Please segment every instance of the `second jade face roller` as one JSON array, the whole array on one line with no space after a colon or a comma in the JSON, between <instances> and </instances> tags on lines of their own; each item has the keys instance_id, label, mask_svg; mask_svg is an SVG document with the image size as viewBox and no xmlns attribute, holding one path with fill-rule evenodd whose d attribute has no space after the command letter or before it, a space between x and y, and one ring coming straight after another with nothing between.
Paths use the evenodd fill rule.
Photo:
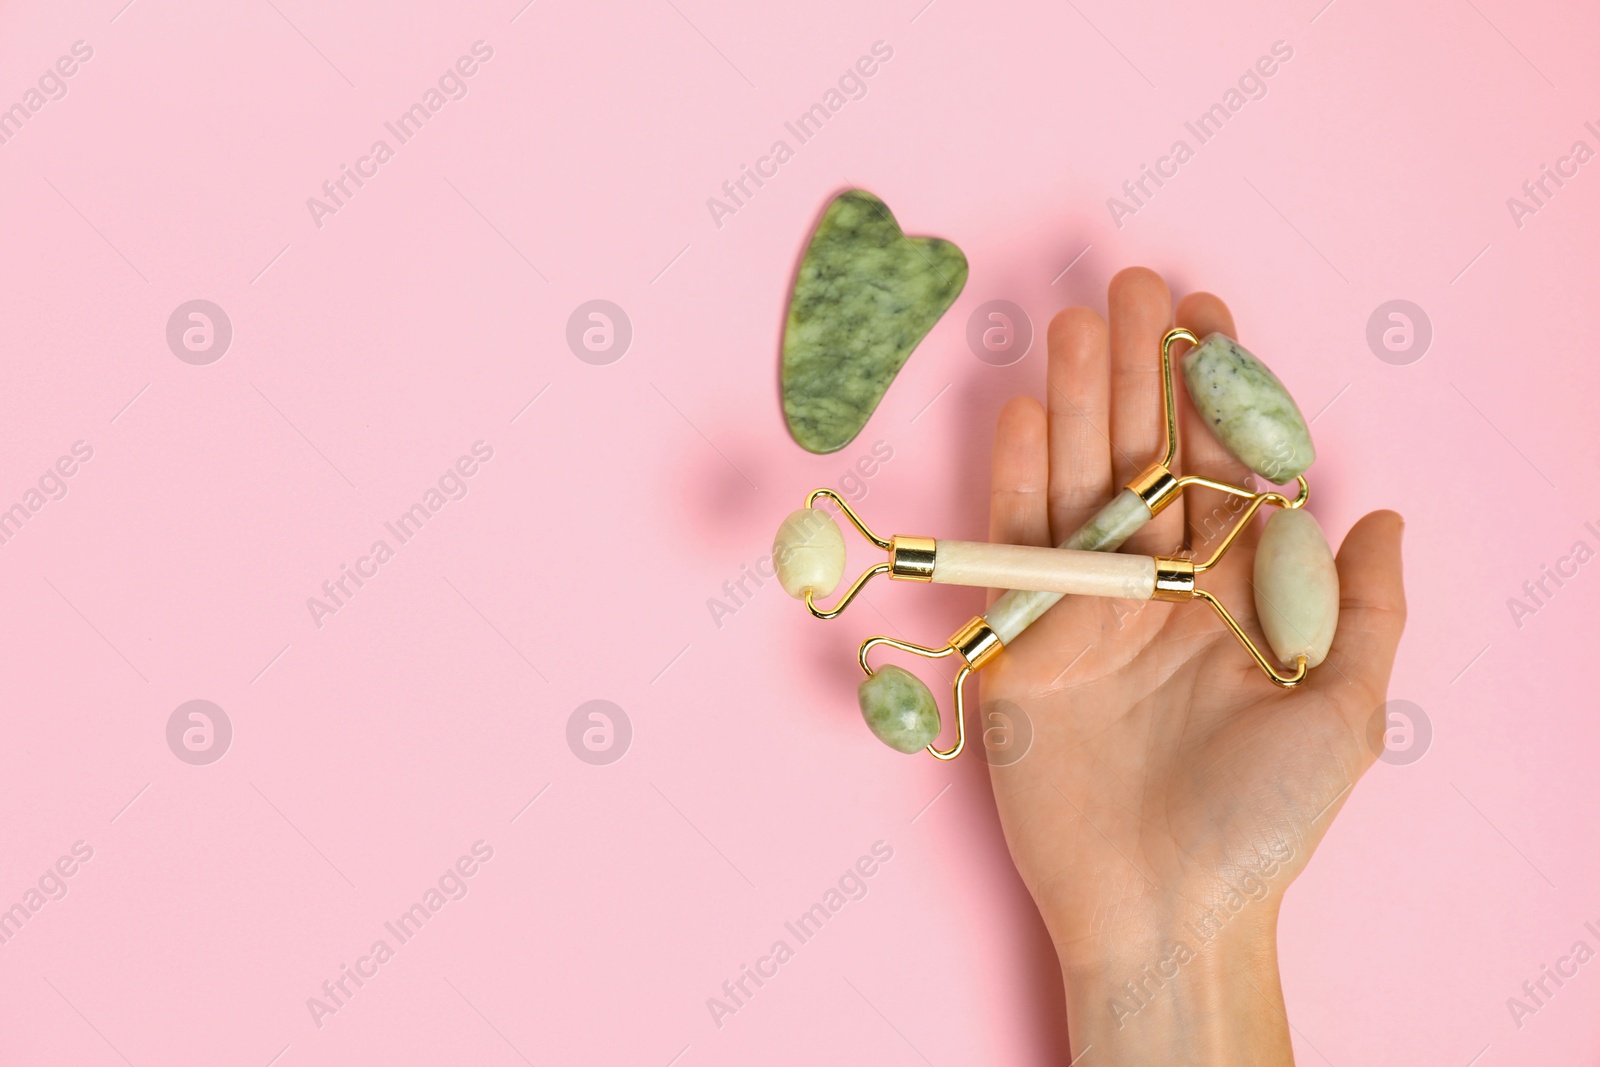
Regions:
<instances>
[{"instance_id":1,"label":"second jade face roller","mask_svg":"<svg viewBox=\"0 0 1600 1067\"><path fill-rule=\"evenodd\" d=\"M818 618L836 618L877 573L904 580L1012 588L985 613L970 620L940 649L879 636L864 641L857 656L866 675L860 693L863 715L880 738L903 752L923 747L940 759L954 758L964 747L963 682L1067 593L1176 601L1200 599L1210 604L1263 670L1277 685L1293 687L1325 656L1337 610L1337 580L1330 553L1313 518L1299 511L1310 491L1303 474L1315 457L1308 428L1285 388L1258 359L1226 336L1214 333L1202 341L1180 327L1164 335L1160 348L1165 443L1162 460L1143 472L1056 550L896 536L886 540L873 533L838 495L824 488L809 495L806 507L787 516L775 540L774 559L781 584ZM1251 501L1211 559L1204 563L1176 557L1095 556L1115 550L1189 486L1205 486ZM1292 500L1274 491L1260 492L1195 475L1175 476L1170 469L1177 451L1176 409L1171 377L1171 348L1180 339L1195 346L1181 362L1195 408L1226 448L1254 473L1276 484L1295 479L1300 490ZM1260 508L1268 503L1281 509L1268 524L1257 559L1256 603L1270 647L1293 672L1279 675L1217 598L1195 585L1195 578L1218 562ZM880 644L930 658L956 655L964 662L952 684L958 735L951 749L935 748L940 719L931 694L911 673L893 666L875 672L867 657ZM829 595L843 578L844 541L836 522L813 506L819 498L830 497L860 533L890 557L861 574L831 610L819 609L815 598Z\"/></svg>"}]
</instances>

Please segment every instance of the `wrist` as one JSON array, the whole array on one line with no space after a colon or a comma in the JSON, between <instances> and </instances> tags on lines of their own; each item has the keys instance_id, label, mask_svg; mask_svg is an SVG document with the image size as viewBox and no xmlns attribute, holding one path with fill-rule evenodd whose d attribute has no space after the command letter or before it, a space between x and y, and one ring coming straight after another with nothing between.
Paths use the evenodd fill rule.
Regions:
<instances>
[{"instance_id":1,"label":"wrist","mask_svg":"<svg viewBox=\"0 0 1600 1067\"><path fill-rule=\"evenodd\" d=\"M1259 1067L1293 1064L1278 974L1276 944L1277 899L1263 899L1235 912L1216 908L1186 908L1122 923L1061 952L1073 1056L1080 1056L1091 1046L1113 1063L1176 1065L1250 1064Z\"/></svg>"}]
</instances>

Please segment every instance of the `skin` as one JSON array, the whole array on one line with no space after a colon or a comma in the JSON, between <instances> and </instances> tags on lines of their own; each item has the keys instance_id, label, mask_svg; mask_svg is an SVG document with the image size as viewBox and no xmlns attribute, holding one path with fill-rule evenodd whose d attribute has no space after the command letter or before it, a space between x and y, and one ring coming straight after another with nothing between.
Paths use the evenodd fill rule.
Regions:
<instances>
[{"instance_id":1,"label":"skin","mask_svg":"<svg viewBox=\"0 0 1600 1067\"><path fill-rule=\"evenodd\" d=\"M1050 932L1064 976L1072 1053L1083 1065L1282 1065L1294 1062L1277 966L1276 925L1283 893L1305 866L1356 782L1381 751L1382 707L1405 616L1399 514L1383 510L1366 515L1348 533L1337 556L1342 595L1339 628L1328 658L1298 690L1285 691L1268 682L1207 606L1064 598L980 674L982 707L1007 700L1031 720L1035 737L1026 758L990 769L998 810L1013 859ZM1064 539L1158 454L1162 443L1157 352L1161 335L1175 322L1202 336L1216 330L1238 338L1226 304L1209 293L1191 293L1175 308L1164 280L1145 268L1129 268L1111 280L1107 320L1088 308L1064 309L1049 325L1046 403L1014 397L1000 413L993 452L991 538L998 542L1050 546ZM1187 545L1206 559L1234 517L1221 493L1192 488L1127 543L1124 552L1176 555ZM1201 580L1261 643L1249 580L1261 518ZM1224 451L1181 395L1178 471L1247 485L1247 471Z\"/></svg>"}]
</instances>

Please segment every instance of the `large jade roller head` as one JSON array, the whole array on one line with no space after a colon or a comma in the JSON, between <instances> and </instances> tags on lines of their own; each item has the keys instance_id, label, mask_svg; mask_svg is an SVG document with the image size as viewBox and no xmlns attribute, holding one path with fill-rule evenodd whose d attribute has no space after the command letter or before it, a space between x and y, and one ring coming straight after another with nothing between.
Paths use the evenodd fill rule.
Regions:
<instances>
[{"instance_id":1,"label":"large jade roller head","mask_svg":"<svg viewBox=\"0 0 1600 1067\"><path fill-rule=\"evenodd\" d=\"M1316 457L1308 427L1297 405L1277 377L1254 355L1226 335L1213 332L1182 357L1181 363L1185 382L1194 407L1221 443L1250 470L1274 484L1284 484L1305 473Z\"/></svg>"},{"instance_id":2,"label":"large jade roller head","mask_svg":"<svg viewBox=\"0 0 1600 1067\"><path fill-rule=\"evenodd\" d=\"M1171 472L1178 453L1178 416L1172 370L1172 350L1179 340L1194 346L1181 358L1186 386L1198 413L1222 445L1252 472L1274 484L1300 481L1302 496L1306 490L1303 475L1315 458L1308 426L1288 391L1262 362L1226 335L1214 332L1203 340L1183 327L1169 329L1160 343L1160 380L1163 415L1164 444L1161 457L1128 484L1127 493L1142 502L1149 518L1161 512L1188 486L1203 486L1241 497L1253 496L1252 490L1195 474L1179 476Z\"/></svg>"},{"instance_id":3,"label":"large jade roller head","mask_svg":"<svg viewBox=\"0 0 1600 1067\"><path fill-rule=\"evenodd\" d=\"M1315 667L1325 660L1337 628L1340 597L1338 572L1332 551L1315 518L1305 510L1283 510L1271 515L1259 543L1254 564L1254 597L1260 625L1274 654L1286 665L1303 658L1308 667Z\"/></svg>"}]
</instances>

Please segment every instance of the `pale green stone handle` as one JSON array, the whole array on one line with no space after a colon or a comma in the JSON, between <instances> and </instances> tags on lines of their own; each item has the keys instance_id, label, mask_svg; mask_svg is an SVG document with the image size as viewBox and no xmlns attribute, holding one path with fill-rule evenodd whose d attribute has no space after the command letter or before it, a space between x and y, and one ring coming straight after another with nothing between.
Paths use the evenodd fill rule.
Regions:
<instances>
[{"instance_id":1,"label":"pale green stone handle","mask_svg":"<svg viewBox=\"0 0 1600 1067\"><path fill-rule=\"evenodd\" d=\"M1150 511L1138 495L1130 489L1125 488L1086 523L1058 547L1090 551L1114 551L1152 518ZM1032 591L1011 590L1001 596L988 611L985 618L1004 644L1008 644L1062 598L1063 594Z\"/></svg>"}]
</instances>

